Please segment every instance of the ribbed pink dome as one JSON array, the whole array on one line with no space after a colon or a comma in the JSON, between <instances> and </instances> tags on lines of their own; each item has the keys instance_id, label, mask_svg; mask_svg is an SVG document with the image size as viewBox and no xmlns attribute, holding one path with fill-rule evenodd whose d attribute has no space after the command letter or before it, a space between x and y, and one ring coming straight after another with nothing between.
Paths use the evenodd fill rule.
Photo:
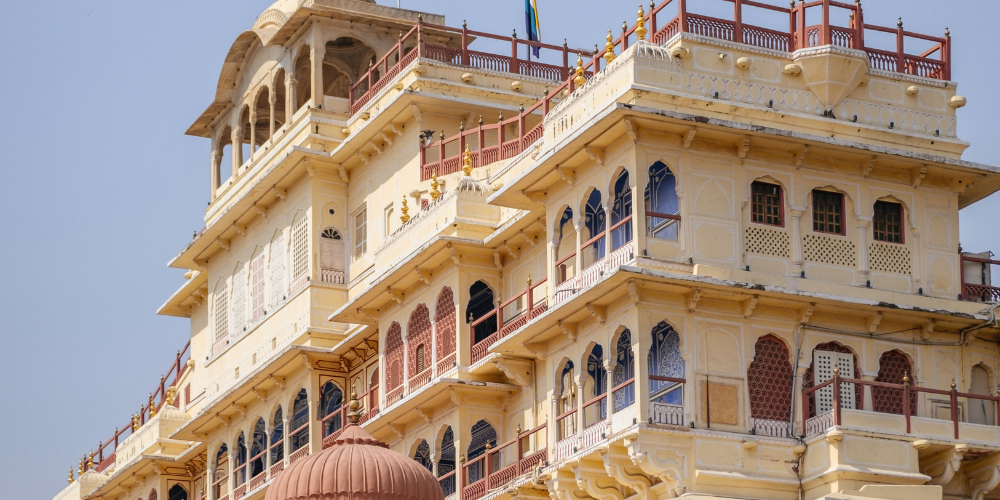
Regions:
<instances>
[{"instance_id":1,"label":"ribbed pink dome","mask_svg":"<svg viewBox=\"0 0 1000 500\"><path fill-rule=\"evenodd\" d=\"M279 475L268 489L264 500L443 500L443 492L438 480L425 468L412 459L388 449L386 444L375 439L368 433L356 425L349 425L330 448L296 463Z\"/></svg>"}]
</instances>

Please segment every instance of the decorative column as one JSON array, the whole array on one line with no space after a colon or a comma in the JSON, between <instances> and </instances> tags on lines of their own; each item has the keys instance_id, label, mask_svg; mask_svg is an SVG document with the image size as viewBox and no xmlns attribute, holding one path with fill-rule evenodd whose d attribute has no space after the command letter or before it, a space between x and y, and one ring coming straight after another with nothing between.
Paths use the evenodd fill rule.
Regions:
<instances>
[{"instance_id":1,"label":"decorative column","mask_svg":"<svg viewBox=\"0 0 1000 500\"><path fill-rule=\"evenodd\" d=\"M797 277L802 276L804 270L803 265L804 261L802 249L801 223L801 219L806 209L799 207L791 207L790 211L792 232L791 236L792 246L792 274Z\"/></svg>"},{"instance_id":2,"label":"decorative column","mask_svg":"<svg viewBox=\"0 0 1000 500\"><path fill-rule=\"evenodd\" d=\"M858 256L859 286L868 286L870 278L869 257L867 243L867 235L868 229L871 223L871 219L858 218L857 222L858 238Z\"/></svg>"},{"instance_id":3,"label":"decorative column","mask_svg":"<svg viewBox=\"0 0 1000 500\"><path fill-rule=\"evenodd\" d=\"M603 208L604 208L606 218L605 219L605 254L604 258L605 262L605 270L610 266L611 259L610 255L613 249L613 241L611 227L612 215L612 204L605 204Z\"/></svg>"},{"instance_id":4,"label":"decorative column","mask_svg":"<svg viewBox=\"0 0 1000 500\"><path fill-rule=\"evenodd\" d=\"M250 107L249 119L250 135L250 160L252 160L254 156L257 147L256 134L256 125L257 121L256 102L254 105Z\"/></svg>"},{"instance_id":5,"label":"decorative column","mask_svg":"<svg viewBox=\"0 0 1000 500\"><path fill-rule=\"evenodd\" d=\"M547 245L547 264L546 262L547 276L549 277L549 281L546 287L546 291L549 308L552 308L555 302L555 288L560 284L558 278L558 270L555 265L557 258L556 254L557 250L550 235L549 241Z\"/></svg>"},{"instance_id":6,"label":"decorative column","mask_svg":"<svg viewBox=\"0 0 1000 500\"><path fill-rule=\"evenodd\" d=\"M214 492L214 484L215 480L214 471L210 466L206 472L206 493L205 498L208 500L217 500L216 496ZM208 462L211 463L211 460Z\"/></svg>"},{"instance_id":7,"label":"decorative column","mask_svg":"<svg viewBox=\"0 0 1000 500\"><path fill-rule=\"evenodd\" d=\"M430 457L432 464L432 473L434 477L438 477L439 473L438 471L439 461L438 455L436 453L432 453Z\"/></svg>"},{"instance_id":8,"label":"decorative column","mask_svg":"<svg viewBox=\"0 0 1000 500\"><path fill-rule=\"evenodd\" d=\"M317 406L311 397L307 398L308 404L308 420L307 432L309 451L310 456L321 449L322 432L316 433L312 432L314 426L313 425L314 420L318 420ZM318 446L314 447L314 441L319 441ZM319 439L316 438L315 434L319 434Z\"/></svg>"},{"instance_id":9,"label":"decorative column","mask_svg":"<svg viewBox=\"0 0 1000 500\"><path fill-rule=\"evenodd\" d=\"M606 391L607 415L606 414L608 428L606 432L610 435L612 428L612 419L614 411L614 396L612 390L614 386L614 372L617 366L616 361L612 359L613 352L609 344L608 358L604 363L607 379Z\"/></svg>"},{"instance_id":10,"label":"decorative column","mask_svg":"<svg viewBox=\"0 0 1000 500\"><path fill-rule=\"evenodd\" d=\"M922 290L921 270L920 265L922 261L922 254L920 242L920 233L919 228L912 226L909 229L909 233L912 238L911 265L911 273L913 284L913 288L919 291Z\"/></svg>"},{"instance_id":11,"label":"decorative column","mask_svg":"<svg viewBox=\"0 0 1000 500\"><path fill-rule=\"evenodd\" d=\"M585 400L584 391L586 375L583 374L583 366L581 366L581 373L576 379L578 391L577 394L577 411L576 415L577 421L576 430L578 447L582 444L583 436L583 431L585 427L584 406Z\"/></svg>"},{"instance_id":12,"label":"decorative column","mask_svg":"<svg viewBox=\"0 0 1000 500\"><path fill-rule=\"evenodd\" d=\"M631 224L632 232L632 241L634 256L638 258L643 255L643 251L646 247L646 222L644 194L638 187L640 179L638 173L634 177L636 183L631 186L632 198L632 220Z\"/></svg>"},{"instance_id":13,"label":"decorative column","mask_svg":"<svg viewBox=\"0 0 1000 500\"><path fill-rule=\"evenodd\" d=\"M217 145L217 143L211 154L211 168L210 172L211 180L211 191L210 198L213 202L216 197L216 193L220 185L221 179L220 180L221 168L220 163L221 159L221 155Z\"/></svg>"},{"instance_id":14,"label":"decorative column","mask_svg":"<svg viewBox=\"0 0 1000 500\"><path fill-rule=\"evenodd\" d=\"M282 421L283 431L282 441L283 461L286 468L289 464L290 447L289 436L289 428L290 422L287 416L287 412L286 412Z\"/></svg>"},{"instance_id":15,"label":"decorative column","mask_svg":"<svg viewBox=\"0 0 1000 500\"><path fill-rule=\"evenodd\" d=\"M324 53L314 45L310 47L311 73L311 106L315 108L322 108L323 98L323 93L322 68Z\"/></svg>"},{"instance_id":16,"label":"decorative column","mask_svg":"<svg viewBox=\"0 0 1000 500\"><path fill-rule=\"evenodd\" d=\"M677 190L678 211L681 215L682 220L677 222L678 228L677 232L680 245L680 252L684 259L688 260L692 257L688 251L689 245L687 244L688 240L688 233L693 238L693 231L688 231L688 228L693 226L684 222L684 215L686 211L684 209L684 191ZM633 204L637 203L633 198Z\"/></svg>"},{"instance_id":17,"label":"decorative column","mask_svg":"<svg viewBox=\"0 0 1000 500\"><path fill-rule=\"evenodd\" d=\"M436 321L431 321L431 355L432 361L431 365L432 371L432 376L434 377L438 376L438 371L437 364L438 360L437 353L437 343L438 343L436 331ZM436 306L435 308L435 314L436 312Z\"/></svg>"},{"instance_id":18,"label":"decorative column","mask_svg":"<svg viewBox=\"0 0 1000 500\"><path fill-rule=\"evenodd\" d=\"M270 445L271 437L274 431L272 427L269 432L265 429L264 454L263 461L264 465L263 474L265 474L265 478L269 479L270 469L272 465L271 452L269 447Z\"/></svg>"},{"instance_id":19,"label":"decorative column","mask_svg":"<svg viewBox=\"0 0 1000 500\"><path fill-rule=\"evenodd\" d=\"M297 101L297 88L298 80L294 75L290 74L286 78L285 82L286 90L285 123L287 124L291 123L292 117L297 109L296 105Z\"/></svg>"},{"instance_id":20,"label":"decorative column","mask_svg":"<svg viewBox=\"0 0 1000 500\"><path fill-rule=\"evenodd\" d=\"M243 163L242 152L242 131L239 124L232 129L231 143L232 147L232 180L235 180L238 176L239 169Z\"/></svg>"},{"instance_id":21,"label":"decorative column","mask_svg":"<svg viewBox=\"0 0 1000 500\"><path fill-rule=\"evenodd\" d=\"M548 456L553 463L556 455L556 446L560 438L561 423L557 422L557 418L560 414L558 404L560 396L556 395L554 390L550 396L550 416L547 428L548 428L547 434L548 440L547 446L548 450Z\"/></svg>"},{"instance_id":22,"label":"decorative column","mask_svg":"<svg viewBox=\"0 0 1000 500\"><path fill-rule=\"evenodd\" d=\"M582 228L579 224L575 226L576 232L576 248L574 277L576 282L575 288L579 288L581 284L582 258L583 248L581 247L582 243ZM575 294L576 290L572 293Z\"/></svg>"},{"instance_id":23,"label":"decorative column","mask_svg":"<svg viewBox=\"0 0 1000 500\"><path fill-rule=\"evenodd\" d=\"M275 91L272 88L269 94L269 107L270 111L269 118L269 132L268 139L272 141L275 133L276 118L275 117L277 96Z\"/></svg>"}]
</instances>

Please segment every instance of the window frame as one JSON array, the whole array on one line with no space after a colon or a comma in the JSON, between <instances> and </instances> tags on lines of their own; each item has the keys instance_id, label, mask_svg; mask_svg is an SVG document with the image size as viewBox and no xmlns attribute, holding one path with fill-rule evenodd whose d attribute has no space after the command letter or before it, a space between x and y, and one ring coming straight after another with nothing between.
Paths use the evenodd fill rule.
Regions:
<instances>
[{"instance_id":1,"label":"window frame","mask_svg":"<svg viewBox=\"0 0 1000 500\"><path fill-rule=\"evenodd\" d=\"M754 180L751 184L751 195L750 199L751 211L751 217L750 222L754 224L758 224L767 226L785 228L784 207L784 192L783 187L779 184L758 180ZM753 187L757 185L777 188L777 211L778 224L773 224L766 222L755 221L754 218L755 215L754 208L757 204L754 199L756 194ZM767 203L760 204L765 210L761 216L765 221L768 216L766 213Z\"/></svg>"},{"instance_id":2,"label":"window frame","mask_svg":"<svg viewBox=\"0 0 1000 500\"><path fill-rule=\"evenodd\" d=\"M841 192L818 189L811 190L812 232L822 234L826 234L846 236L846 223L845 219L846 209L846 204L845 195ZM839 206L840 213L839 232L829 231L825 231L816 229L816 210L817 206L816 197L816 193L823 193L827 195L834 195L839 196L840 201ZM823 224L831 224L824 220Z\"/></svg>"},{"instance_id":3,"label":"window frame","mask_svg":"<svg viewBox=\"0 0 1000 500\"><path fill-rule=\"evenodd\" d=\"M357 260L363 257L367 254L367 246L369 223L367 212L367 205L363 204L360 208L354 211L352 215L352 220L353 230L355 235L355 239L352 251L352 259ZM365 220L359 224L358 219L363 216Z\"/></svg>"},{"instance_id":4,"label":"window frame","mask_svg":"<svg viewBox=\"0 0 1000 500\"><path fill-rule=\"evenodd\" d=\"M877 200L873 205L872 232L872 237L873 241L896 244L905 244L905 227L904 220L905 210L903 204L895 201ZM898 210L897 214L898 218L897 224L899 229L898 234L898 241L893 241L890 239L882 239L878 238L877 223L878 212L877 208L879 204L890 205L895 205ZM881 222L887 226L883 233L889 236L888 225L887 221Z\"/></svg>"}]
</instances>

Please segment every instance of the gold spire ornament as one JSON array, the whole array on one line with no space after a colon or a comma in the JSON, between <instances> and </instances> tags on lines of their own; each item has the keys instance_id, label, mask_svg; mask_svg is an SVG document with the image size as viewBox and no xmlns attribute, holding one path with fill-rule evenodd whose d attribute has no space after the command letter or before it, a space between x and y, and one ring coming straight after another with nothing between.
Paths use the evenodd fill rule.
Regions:
<instances>
[{"instance_id":1,"label":"gold spire ornament","mask_svg":"<svg viewBox=\"0 0 1000 500\"><path fill-rule=\"evenodd\" d=\"M89 457L87 463L87 469L90 470L94 469L94 453L90 451Z\"/></svg>"},{"instance_id":2,"label":"gold spire ornament","mask_svg":"<svg viewBox=\"0 0 1000 500\"><path fill-rule=\"evenodd\" d=\"M405 194L402 199L401 217L400 218L404 224L410 220L410 216L408 214L408 209L407 202Z\"/></svg>"},{"instance_id":3,"label":"gold spire ornament","mask_svg":"<svg viewBox=\"0 0 1000 500\"><path fill-rule=\"evenodd\" d=\"M150 418L152 419L156 414L156 407L153 396L154 395L150 394L148 403L149 407Z\"/></svg>"},{"instance_id":4,"label":"gold spire ornament","mask_svg":"<svg viewBox=\"0 0 1000 500\"><path fill-rule=\"evenodd\" d=\"M434 169L432 173L432 178L430 194L432 201L436 200L441 194L439 190L440 185L438 181L437 173L437 169Z\"/></svg>"},{"instance_id":5,"label":"gold spire ornament","mask_svg":"<svg viewBox=\"0 0 1000 500\"><path fill-rule=\"evenodd\" d=\"M605 52L604 57L605 61L609 64L613 62L616 57L614 51L614 46L612 34L611 30L609 30L606 39Z\"/></svg>"},{"instance_id":6,"label":"gold spire ornament","mask_svg":"<svg viewBox=\"0 0 1000 500\"><path fill-rule=\"evenodd\" d=\"M580 87L584 85L587 80L584 74L584 70L582 56L578 54L578 58L576 70L576 75L574 79L574 83L576 87Z\"/></svg>"},{"instance_id":7,"label":"gold spire ornament","mask_svg":"<svg viewBox=\"0 0 1000 500\"><path fill-rule=\"evenodd\" d=\"M467 144L464 154L464 159L463 168L464 176L469 177L473 169L472 165L472 161L471 150Z\"/></svg>"},{"instance_id":8,"label":"gold spire ornament","mask_svg":"<svg viewBox=\"0 0 1000 500\"><path fill-rule=\"evenodd\" d=\"M69 470L68 483L71 484L74 482L74 475L72 467L70 467Z\"/></svg>"},{"instance_id":9,"label":"gold spire ornament","mask_svg":"<svg viewBox=\"0 0 1000 500\"><path fill-rule=\"evenodd\" d=\"M79 462L78 471L78 476L82 476L84 472L84 460L81 459Z\"/></svg>"},{"instance_id":10,"label":"gold spire ornament","mask_svg":"<svg viewBox=\"0 0 1000 500\"><path fill-rule=\"evenodd\" d=\"M171 386L167 388L166 397L166 406L173 406L175 401L176 393L176 386Z\"/></svg>"},{"instance_id":11,"label":"gold spire ornament","mask_svg":"<svg viewBox=\"0 0 1000 500\"><path fill-rule=\"evenodd\" d=\"M140 419L138 415L134 413L132 421L133 419L132 425L133 431L135 431L139 430L140 426Z\"/></svg>"},{"instance_id":12,"label":"gold spire ornament","mask_svg":"<svg viewBox=\"0 0 1000 500\"><path fill-rule=\"evenodd\" d=\"M643 8L641 4L639 6L637 22L635 33L639 41L645 41L648 31L645 27L645 13Z\"/></svg>"},{"instance_id":13,"label":"gold spire ornament","mask_svg":"<svg viewBox=\"0 0 1000 500\"><path fill-rule=\"evenodd\" d=\"M349 401L347 417L350 423L355 425L359 422L363 412L360 409L360 404L356 391L352 389L350 403Z\"/></svg>"}]
</instances>

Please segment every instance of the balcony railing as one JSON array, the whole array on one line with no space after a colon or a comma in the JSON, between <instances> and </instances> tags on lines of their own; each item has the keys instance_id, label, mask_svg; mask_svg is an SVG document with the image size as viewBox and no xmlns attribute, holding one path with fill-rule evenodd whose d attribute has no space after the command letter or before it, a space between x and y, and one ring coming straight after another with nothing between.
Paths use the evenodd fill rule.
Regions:
<instances>
[{"instance_id":1,"label":"balcony railing","mask_svg":"<svg viewBox=\"0 0 1000 500\"><path fill-rule=\"evenodd\" d=\"M530 472L534 467L547 461L546 435L540 432L547 430L547 424L542 424L534 429L524 432L518 431L516 437L494 449L488 447L484 454L462 465L461 483L462 500L476 500L484 496L488 490L493 490L508 485L518 477ZM514 457L509 456L513 451Z\"/></svg>"},{"instance_id":2,"label":"balcony railing","mask_svg":"<svg viewBox=\"0 0 1000 500\"><path fill-rule=\"evenodd\" d=\"M843 425L843 411L872 411L879 413L900 415L905 421L905 434L913 433L913 423L926 424L942 421L939 419L922 417L918 415L932 415L928 408L920 408L919 393L946 397L941 402L947 402L954 439L961 439L960 432L962 424L971 425L960 418L960 399L967 406L970 401L978 401L995 409L993 415L1000 415L1000 397L988 395L959 392L953 382L951 391L913 386L909 383L895 384L841 377L836 371L832 378L803 391L802 395L803 415L810 415L810 399L817 396L821 389L832 387L832 408L828 411L803 420L803 433L808 437L821 434L832 428ZM863 394L866 389L872 394L874 405L872 410L861 408L854 409L854 402L841 397L842 388L853 385L857 394ZM992 425L1000 425L1000 422L994 421Z\"/></svg>"},{"instance_id":3,"label":"balcony railing","mask_svg":"<svg viewBox=\"0 0 1000 500\"><path fill-rule=\"evenodd\" d=\"M961 257L961 299L966 301L981 302L1000 302L1000 287L992 287L991 276L991 266L1000 265L1000 261L963 253ZM967 281L971 276L975 282ZM988 255L992 257L992 253L984 253L983 255Z\"/></svg>"},{"instance_id":4,"label":"balcony railing","mask_svg":"<svg viewBox=\"0 0 1000 500\"><path fill-rule=\"evenodd\" d=\"M539 301L535 301L536 289L547 282L547 277L531 285L530 280L526 289L506 301L499 304L497 308L472 321L469 325L470 338L472 342L472 349L471 356L473 364L485 358L489 349L494 343L527 324L532 319L545 312L548 308L547 299L543 296ZM496 321L497 331L476 343L475 337L476 326L489 321ZM504 309L520 300L524 296L525 309L520 310L512 317L505 321L504 314Z\"/></svg>"},{"instance_id":5,"label":"balcony railing","mask_svg":"<svg viewBox=\"0 0 1000 500\"><path fill-rule=\"evenodd\" d=\"M323 432L322 450L332 446L337 439L343 432L348 422L349 405L343 404L340 408L327 415L321 420ZM363 404L364 412L358 422L363 423L378 414L378 385L371 388L359 397L359 401ZM327 429L332 427L329 433ZM329 421L332 425L327 425Z\"/></svg>"}]
</instances>

